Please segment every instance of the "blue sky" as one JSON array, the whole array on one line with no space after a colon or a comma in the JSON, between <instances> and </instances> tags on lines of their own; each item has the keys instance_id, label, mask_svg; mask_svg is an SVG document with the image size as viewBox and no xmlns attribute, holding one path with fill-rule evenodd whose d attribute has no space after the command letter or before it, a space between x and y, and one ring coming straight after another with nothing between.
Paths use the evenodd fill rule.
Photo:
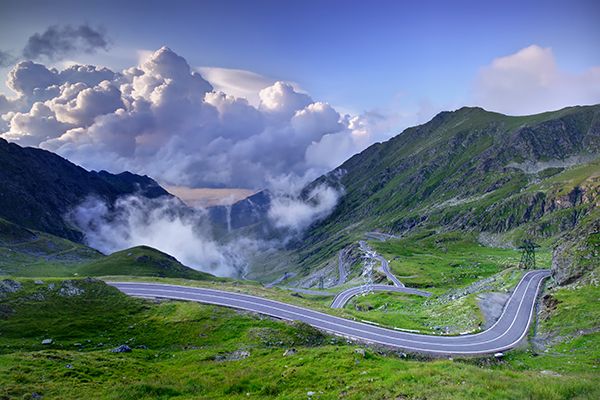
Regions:
<instances>
[{"instance_id":1,"label":"blue sky","mask_svg":"<svg viewBox=\"0 0 600 400\"><path fill-rule=\"evenodd\" d=\"M137 3L120 1L85 2L77 1L2 1L0 16L0 49L19 49L33 32L42 32L50 24L78 24L84 22L105 28L113 43L108 54L80 57L83 61L104 63L116 69L129 65L136 57L135 49L156 49L166 44L195 66L214 66L245 69L275 78L295 81L315 97L356 111L393 106L396 101L434 100L438 103L469 103L468 90L477 71L496 57L507 55L532 44L552 48L560 67L575 72L600 64L600 1L513 1L491 2L463 1L456 2L432 1L407 2L401 1L221 1L150 1Z\"/></svg>"},{"instance_id":2,"label":"blue sky","mask_svg":"<svg viewBox=\"0 0 600 400\"><path fill-rule=\"evenodd\" d=\"M600 1L592 1L370 1L121 1L1 1L0 10L0 76L9 77L0 90L0 137L17 143L49 149L89 169L126 170L150 175L166 185L196 188L297 188L375 142L384 141L411 125L425 122L438 112L470 105L513 115L532 114L569 106L600 103ZM82 69L72 64L93 65ZM92 39L101 41L89 48Z\"/></svg>"}]
</instances>

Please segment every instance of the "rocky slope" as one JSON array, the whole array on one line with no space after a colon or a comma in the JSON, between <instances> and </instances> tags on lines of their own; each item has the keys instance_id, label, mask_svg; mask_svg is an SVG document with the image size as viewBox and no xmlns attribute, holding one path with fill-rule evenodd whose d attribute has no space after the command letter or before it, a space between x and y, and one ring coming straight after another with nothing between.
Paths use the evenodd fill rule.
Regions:
<instances>
[{"instance_id":1,"label":"rocky slope","mask_svg":"<svg viewBox=\"0 0 600 400\"><path fill-rule=\"evenodd\" d=\"M104 171L88 171L51 152L35 148L24 148L0 138L0 217L25 227L43 231L72 240L81 241L82 235L64 220L64 214L90 196L94 196L111 203L120 196L135 193L152 198L170 195L150 177L137 175L127 172L115 175Z\"/></svg>"},{"instance_id":2,"label":"rocky slope","mask_svg":"<svg viewBox=\"0 0 600 400\"><path fill-rule=\"evenodd\" d=\"M512 117L475 108L465 107L453 112L442 112L426 124L408 129L385 143L377 143L347 161L329 174L318 179L313 185L325 182L344 189L344 195L335 210L327 219L312 227L301 241L297 242L295 251L301 264L315 267L334 257L336 252L356 239L357 234L374 230L403 235L422 229L473 231L507 235L515 245L524 236L544 240L556 238L573 229L598 206L600 174L600 105L581 107L572 107L553 112L523 117Z\"/></svg>"}]
</instances>

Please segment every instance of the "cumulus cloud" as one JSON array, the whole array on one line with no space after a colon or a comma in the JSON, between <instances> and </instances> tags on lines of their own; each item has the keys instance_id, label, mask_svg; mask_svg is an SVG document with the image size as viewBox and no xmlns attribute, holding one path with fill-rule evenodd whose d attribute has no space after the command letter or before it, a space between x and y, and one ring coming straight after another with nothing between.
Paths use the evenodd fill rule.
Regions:
<instances>
[{"instance_id":1,"label":"cumulus cloud","mask_svg":"<svg viewBox=\"0 0 600 400\"><path fill-rule=\"evenodd\" d=\"M594 104L600 102L600 67L595 67L581 73L570 73L559 68L551 48L545 48L535 45L531 45L513 54L495 59L492 63L481 70L475 82L474 89L474 97L475 103L488 109L510 114L529 114L547 111L573 105Z\"/></svg>"},{"instance_id":2,"label":"cumulus cloud","mask_svg":"<svg viewBox=\"0 0 600 400\"><path fill-rule=\"evenodd\" d=\"M254 76L257 104L217 89L197 71L191 68L185 59L168 48L164 47L143 57L139 65L117 72L94 66L72 65L60 71L32 61L19 62L9 73L7 84L17 94L14 99L0 98L3 125L0 136L12 141L54 151L89 169L104 169L115 172L127 170L152 176L164 184L193 187L225 187L264 188L282 176L304 184L324 173L348 156L363 149L374 141L372 118L367 115L357 116L341 115L332 105L314 100L290 83L277 81L259 89L266 82Z\"/></svg>"},{"instance_id":3,"label":"cumulus cloud","mask_svg":"<svg viewBox=\"0 0 600 400\"><path fill-rule=\"evenodd\" d=\"M225 68L213 67L199 67L198 70L213 86L217 90L239 98L244 98L252 105L256 107L260 104L259 92L263 89L274 84L276 80L271 79L259 74L246 70Z\"/></svg>"},{"instance_id":4,"label":"cumulus cloud","mask_svg":"<svg viewBox=\"0 0 600 400\"><path fill-rule=\"evenodd\" d=\"M50 26L42 33L36 33L29 38L23 52L23 56L29 59L37 59L44 57L50 60L59 60L72 53L77 52L94 53L100 50L107 50L109 45L106 35L102 30L93 28L88 25L85 24L75 27L68 25L61 26L57 25Z\"/></svg>"}]
</instances>

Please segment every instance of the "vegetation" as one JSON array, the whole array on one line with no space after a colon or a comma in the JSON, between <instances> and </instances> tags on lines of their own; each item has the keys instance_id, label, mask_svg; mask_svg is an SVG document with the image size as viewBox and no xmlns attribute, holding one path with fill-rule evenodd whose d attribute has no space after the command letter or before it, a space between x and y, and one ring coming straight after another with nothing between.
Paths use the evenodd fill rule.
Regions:
<instances>
[{"instance_id":1,"label":"vegetation","mask_svg":"<svg viewBox=\"0 0 600 400\"><path fill-rule=\"evenodd\" d=\"M504 362L488 359L425 360L379 348L366 348L364 355L358 346L339 339L325 336L305 325L291 324L223 308L182 302L153 302L129 298L99 282L79 280L73 285L84 292L70 296L58 295L63 280L46 280L42 286L22 279L23 289L7 296L2 302L4 309L11 308L11 315L0 320L2 351L0 358L0 396L8 398L29 398L41 395L48 399L103 398L109 399L200 398L318 398L322 399L403 398L461 399L467 397L498 399L526 398L549 399L596 398L600 395L596 373L587 366L597 364L598 354L583 351L585 345L597 339L596 335L583 337L587 343L572 342L566 348L558 347L552 351L572 350L581 364L567 364L562 369L551 355L534 356L528 350L510 354ZM126 343L134 350L128 353L113 353L108 350ZM41 345L41 341L48 338L55 340L49 345ZM297 351L283 355L291 347Z\"/></svg>"}]
</instances>

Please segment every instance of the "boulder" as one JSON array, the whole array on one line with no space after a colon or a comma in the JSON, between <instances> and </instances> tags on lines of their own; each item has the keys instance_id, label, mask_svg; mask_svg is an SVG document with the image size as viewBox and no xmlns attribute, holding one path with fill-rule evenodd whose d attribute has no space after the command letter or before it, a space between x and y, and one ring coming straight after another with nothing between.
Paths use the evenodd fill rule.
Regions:
<instances>
[{"instance_id":1,"label":"boulder","mask_svg":"<svg viewBox=\"0 0 600 400\"><path fill-rule=\"evenodd\" d=\"M287 349L283 354L284 357L295 355L297 353L296 349L292 348L291 349Z\"/></svg>"},{"instance_id":2,"label":"boulder","mask_svg":"<svg viewBox=\"0 0 600 400\"><path fill-rule=\"evenodd\" d=\"M131 352L132 350L129 346L125 345L121 345L111 350L111 352L116 353L122 353Z\"/></svg>"}]
</instances>

